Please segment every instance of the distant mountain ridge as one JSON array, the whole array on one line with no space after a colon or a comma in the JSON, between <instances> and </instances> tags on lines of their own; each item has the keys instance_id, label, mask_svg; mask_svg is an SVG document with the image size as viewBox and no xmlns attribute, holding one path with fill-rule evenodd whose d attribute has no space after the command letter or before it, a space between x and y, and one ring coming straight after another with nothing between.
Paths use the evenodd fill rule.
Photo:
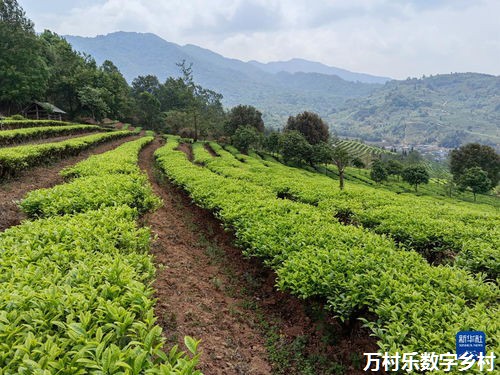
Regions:
<instances>
[{"instance_id":1,"label":"distant mountain ridge","mask_svg":"<svg viewBox=\"0 0 500 375\"><path fill-rule=\"evenodd\" d=\"M248 62L249 63L265 71L272 73L286 72L291 73L296 73L300 72L305 73L317 73L329 75L335 75L345 80L355 82L357 81L367 83L376 83L383 84L392 79L390 78L371 75L363 73L356 73L343 69L326 65L321 63L306 60L298 58L294 58L287 61L279 61L266 63L262 63L254 60Z\"/></svg>"},{"instance_id":2,"label":"distant mountain ridge","mask_svg":"<svg viewBox=\"0 0 500 375\"><path fill-rule=\"evenodd\" d=\"M155 34L149 33L121 32L99 35L95 37L63 36L78 50L93 49L95 53L93 55L98 62L102 62L109 53L119 56L114 49L108 49L109 42L126 43L132 41L141 42L148 46L155 46L167 50L169 55L182 59L193 58L218 64L227 68L236 68L241 71L250 72L264 71L272 74L281 72L292 73L318 73L328 75L335 75L347 81L367 83L376 83L383 84L392 78L353 72L348 70L330 66L321 63L298 58L294 58L287 61L280 61L264 63L253 60L248 62L224 57L210 50L191 44L182 46L165 40ZM125 69L123 73L128 80L136 78L135 72L129 71ZM122 44L127 52L131 52L126 45ZM172 72L169 68L169 73L178 73L178 71Z\"/></svg>"},{"instance_id":3,"label":"distant mountain ridge","mask_svg":"<svg viewBox=\"0 0 500 375\"><path fill-rule=\"evenodd\" d=\"M382 84L361 82L363 76L355 76L357 82L347 81L335 75L312 72L297 72L289 67L293 72L281 71L277 73L267 71L253 63L228 58L209 50L190 44L182 46L166 41L154 34L146 33L116 32L104 36L90 37L64 36L76 50L90 54L100 63L107 59L113 61L129 82L139 75L155 74L161 81L170 76L180 76L180 70L175 64L183 60L193 63L193 73L195 81L205 87L224 94L224 104L228 107L243 103L255 106L265 113L266 124L278 126L283 123L288 116L304 110L311 110L325 115L335 112L347 99L366 96Z\"/></svg>"}]
</instances>

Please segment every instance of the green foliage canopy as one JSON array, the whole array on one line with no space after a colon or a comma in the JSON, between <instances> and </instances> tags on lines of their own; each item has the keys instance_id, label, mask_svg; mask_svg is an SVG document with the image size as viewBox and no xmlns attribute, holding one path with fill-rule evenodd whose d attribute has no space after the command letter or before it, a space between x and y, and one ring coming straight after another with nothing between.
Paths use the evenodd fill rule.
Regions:
<instances>
[{"instance_id":1,"label":"green foliage canopy","mask_svg":"<svg viewBox=\"0 0 500 375\"><path fill-rule=\"evenodd\" d=\"M263 143L264 148L268 151L274 154L279 152L280 142L280 135L277 131L273 131L270 133L264 138Z\"/></svg>"},{"instance_id":2,"label":"green foliage canopy","mask_svg":"<svg viewBox=\"0 0 500 375\"><path fill-rule=\"evenodd\" d=\"M87 86L85 86L78 91L78 97L81 104L83 108L88 109L91 113L93 118L99 121L103 119L110 110L107 104L104 99L104 96L110 92L105 89L98 88Z\"/></svg>"},{"instance_id":3,"label":"green foliage canopy","mask_svg":"<svg viewBox=\"0 0 500 375\"><path fill-rule=\"evenodd\" d=\"M41 97L47 88L48 74L47 67L42 55L42 45L35 33L33 23L28 19L16 0L1 0L0 5L0 107L5 107L9 110L18 109L25 103L35 97Z\"/></svg>"},{"instance_id":4,"label":"green foliage canopy","mask_svg":"<svg viewBox=\"0 0 500 375\"><path fill-rule=\"evenodd\" d=\"M304 164L310 160L312 150L311 146L307 141L305 137L298 131L293 130L285 132L281 135L279 143L280 152L285 162L288 163Z\"/></svg>"},{"instance_id":5,"label":"green foliage canopy","mask_svg":"<svg viewBox=\"0 0 500 375\"><path fill-rule=\"evenodd\" d=\"M239 150L244 153L248 153L250 147L256 148L260 144L261 140L261 136L254 127L250 126L242 126L237 128L237 129L233 136L231 136L231 141L234 146Z\"/></svg>"},{"instance_id":6,"label":"green foliage canopy","mask_svg":"<svg viewBox=\"0 0 500 375\"><path fill-rule=\"evenodd\" d=\"M341 147L336 146L332 148L332 157L333 161L337 168L339 176L339 186L342 191L344 188L344 175L345 169L348 165L351 160L351 156L347 150Z\"/></svg>"},{"instance_id":7,"label":"green foliage canopy","mask_svg":"<svg viewBox=\"0 0 500 375\"><path fill-rule=\"evenodd\" d=\"M476 194L482 194L488 192L491 188L491 181L488 177L487 173L479 167L473 167L465 170L463 174L460 177L458 183L459 189L464 190L468 188L473 192L474 196L474 201L476 201Z\"/></svg>"},{"instance_id":8,"label":"green foliage canopy","mask_svg":"<svg viewBox=\"0 0 500 375\"><path fill-rule=\"evenodd\" d=\"M137 102L139 119L147 128L171 131L178 133L182 130L193 134L194 139L199 135L208 136L209 134L217 136L221 133L221 127L224 121L225 115L221 102L222 95L194 83L191 64L187 65L185 61L177 64L181 70L183 76L179 78L169 78L162 84L155 75L140 76L133 80L131 92Z\"/></svg>"},{"instance_id":9,"label":"green foliage canopy","mask_svg":"<svg viewBox=\"0 0 500 375\"><path fill-rule=\"evenodd\" d=\"M416 192L418 188L418 185L423 184L428 184L430 176L428 172L425 167L421 166L412 166L405 168L402 172L402 176L403 180L414 187Z\"/></svg>"},{"instance_id":10,"label":"green foliage canopy","mask_svg":"<svg viewBox=\"0 0 500 375\"><path fill-rule=\"evenodd\" d=\"M246 105L239 105L234 107L229 111L227 120L224 128L227 135L231 135L235 133L239 127L250 126L254 128L259 132L264 132L264 123L262 117L262 113L252 106Z\"/></svg>"},{"instance_id":11,"label":"green foliage canopy","mask_svg":"<svg viewBox=\"0 0 500 375\"><path fill-rule=\"evenodd\" d=\"M450 170L454 177L455 181L459 181L461 177L465 174L466 170L475 167L479 167L488 174L487 175L491 182L490 188L496 187L500 179L500 156L492 147L475 143L470 143L450 152Z\"/></svg>"},{"instance_id":12,"label":"green foliage canopy","mask_svg":"<svg viewBox=\"0 0 500 375\"><path fill-rule=\"evenodd\" d=\"M328 164L332 162L333 152L332 147L327 143L325 142L321 142L314 145L312 145L312 158L313 162L317 163L321 163Z\"/></svg>"},{"instance_id":13,"label":"green foliage canopy","mask_svg":"<svg viewBox=\"0 0 500 375\"><path fill-rule=\"evenodd\" d=\"M322 142L327 142L329 137L328 127L321 117L315 113L306 111L295 116L289 116L285 130L295 130L303 134L306 139L309 143L313 145Z\"/></svg>"},{"instance_id":14,"label":"green foliage canopy","mask_svg":"<svg viewBox=\"0 0 500 375\"><path fill-rule=\"evenodd\" d=\"M393 159L389 159L384 165L384 167L387 173L387 175L401 175L401 174L403 170L404 166L400 161Z\"/></svg>"},{"instance_id":15,"label":"green foliage canopy","mask_svg":"<svg viewBox=\"0 0 500 375\"><path fill-rule=\"evenodd\" d=\"M387 180L388 176L388 173L385 168L383 164L380 160L376 160L373 164L370 173L370 178L378 183L383 182L381 181Z\"/></svg>"}]
</instances>

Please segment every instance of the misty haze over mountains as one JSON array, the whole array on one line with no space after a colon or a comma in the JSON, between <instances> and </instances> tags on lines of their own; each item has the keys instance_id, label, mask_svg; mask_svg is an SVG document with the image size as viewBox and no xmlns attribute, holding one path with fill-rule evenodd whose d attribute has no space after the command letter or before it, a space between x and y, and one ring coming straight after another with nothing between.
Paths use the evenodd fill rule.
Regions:
<instances>
[{"instance_id":1,"label":"misty haze over mountains","mask_svg":"<svg viewBox=\"0 0 500 375\"><path fill-rule=\"evenodd\" d=\"M92 55L100 65L105 59L113 61L129 82L139 75L154 74L163 82L169 76L180 77L180 70L175 64L183 60L193 64L193 73L195 81L202 86L222 93L224 106L230 107L240 104L253 105L263 112L267 126L281 127L289 116L307 110L317 112L329 122L332 130L340 135L359 138L376 142L383 141L408 144L425 143L454 147L465 141L480 141L498 146L500 121L500 77L481 74L451 74L411 80L395 81L390 78L352 72L347 70L297 58L286 61L263 63L255 61L246 62L225 57L210 50L190 44L183 46L166 41L152 33L117 32L106 35L94 37L65 36L75 49Z\"/></svg>"},{"instance_id":2,"label":"misty haze over mountains","mask_svg":"<svg viewBox=\"0 0 500 375\"><path fill-rule=\"evenodd\" d=\"M300 60L293 60L286 62L264 64L237 60L224 57L207 49L192 45L181 46L164 40L153 34L125 32L118 32L93 38L65 36L76 50L89 53L100 63L107 59L113 61L130 83L136 76L151 74L155 75L162 81L171 76L177 77L181 73L176 63L183 60L193 64L193 73L195 81L202 86L222 93L224 97L223 102L225 106L230 107L243 103L256 106L265 113L267 122L276 126L283 122L290 114L305 110L314 110L326 116L338 110L347 99L365 96L381 86L388 78L359 74L317 63ZM314 69L339 73L351 78L356 78L358 82L346 81L340 76L321 73ZM300 67L307 68L308 72L299 72ZM277 64L283 68L277 69Z\"/></svg>"},{"instance_id":3,"label":"misty haze over mountains","mask_svg":"<svg viewBox=\"0 0 500 375\"><path fill-rule=\"evenodd\" d=\"M273 73L285 72L292 73L317 73L329 75L336 75L344 80L356 82L357 81L367 83L376 83L383 84L392 79L388 77L375 76L362 73L356 73L340 68L328 66L321 63L298 58L294 58L287 61L279 61L266 63L262 63L254 60L248 62L266 72Z\"/></svg>"},{"instance_id":4,"label":"misty haze over mountains","mask_svg":"<svg viewBox=\"0 0 500 375\"><path fill-rule=\"evenodd\" d=\"M174 63L184 59L193 63L196 69L196 62L201 65L214 64L227 69L233 69L248 74L258 74L264 72L275 74L280 72L293 73L318 73L328 75L336 75L345 80L354 82L373 83L383 84L392 78L376 76L362 73L355 73L347 70L329 66L320 63L297 58L286 61L281 61L262 63L254 60L247 62L225 57L209 50L190 44L183 46L169 42L154 34L148 33L122 32L117 32L109 34L92 37L64 36L73 45L76 50L88 52L92 49L94 58L99 62L114 56L111 60L118 64L123 57L128 57L132 60L123 66L122 72L126 79L130 81L144 71L145 67L133 60L136 54L150 63L147 68L161 79L180 74ZM165 61L173 62L166 64Z\"/></svg>"}]
</instances>

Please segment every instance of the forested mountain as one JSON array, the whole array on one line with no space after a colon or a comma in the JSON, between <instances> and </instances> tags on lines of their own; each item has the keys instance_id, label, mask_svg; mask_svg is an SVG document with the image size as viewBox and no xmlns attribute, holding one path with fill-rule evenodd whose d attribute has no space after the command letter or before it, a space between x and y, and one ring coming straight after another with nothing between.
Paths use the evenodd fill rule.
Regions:
<instances>
[{"instance_id":1,"label":"forested mountain","mask_svg":"<svg viewBox=\"0 0 500 375\"><path fill-rule=\"evenodd\" d=\"M125 32L118 32L92 38L65 36L75 49L92 55L98 63L107 59L115 63L128 81L140 75L152 74L163 80L170 76L179 76L180 72L176 64L183 60L193 64L193 74L195 81L203 86L224 94L223 102L228 108L241 103L253 105L264 111L268 125L284 123L289 115L305 110L310 110L326 115L333 113L341 107L346 99L365 96L382 85L348 81L334 75L315 72L285 72L273 73L264 70L254 64L224 57L209 50L192 45L182 46L168 42L153 34L148 34ZM356 76L358 81L362 79Z\"/></svg>"},{"instance_id":2,"label":"forested mountain","mask_svg":"<svg viewBox=\"0 0 500 375\"><path fill-rule=\"evenodd\" d=\"M414 144L439 144L446 147L455 147L467 142L475 141L498 146L500 139L500 77L474 73L457 73L400 81L390 81L366 98L355 99L347 101L343 110L329 117L333 129L341 135L360 137L367 140L380 141L384 139L392 142Z\"/></svg>"}]
</instances>

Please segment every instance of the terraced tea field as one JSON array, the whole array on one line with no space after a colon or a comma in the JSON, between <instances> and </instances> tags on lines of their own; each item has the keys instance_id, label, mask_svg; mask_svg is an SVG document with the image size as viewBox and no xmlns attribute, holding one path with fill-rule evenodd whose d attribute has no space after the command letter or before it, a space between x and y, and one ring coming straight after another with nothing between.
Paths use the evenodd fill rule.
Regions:
<instances>
[{"instance_id":1,"label":"terraced tea field","mask_svg":"<svg viewBox=\"0 0 500 375\"><path fill-rule=\"evenodd\" d=\"M461 330L481 330L487 332L489 346L494 352L499 348L498 302L500 294L498 289L500 216L494 207L392 193L351 183L345 191L338 191L330 179L320 175L243 155L228 152L216 144L209 143L210 151L201 143L192 144L192 163L181 153L177 138L171 137L164 148L156 153L158 162L168 176L188 192L197 204L214 212L235 234L245 254L262 259L264 263L275 270L279 288L305 299L321 298L333 315L344 321L362 320L378 339L381 351L418 352L453 352L455 334Z\"/></svg>"},{"instance_id":2,"label":"terraced tea field","mask_svg":"<svg viewBox=\"0 0 500 375\"><path fill-rule=\"evenodd\" d=\"M22 144L0 148L1 183L0 282L0 374L30 373L187 374L359 374L363 373L363 352L455 352L455 334L461 330L480 330L486 333L488 350L499 353L499 213L496 206L397 193L348 179L345 191L339 191L333 178L287 166L253 153L246 156L212 142L183 143L178 137L155 138L150 133L141 136L129 131L99 131L82 137L72 132L82 125L50 124L45 143L21 143L41 140L45 126L23 126L10 125L3 138L16 139ZM73 137L52 143L49 138L63 134Z\"/></svg>"}]
</instances>

